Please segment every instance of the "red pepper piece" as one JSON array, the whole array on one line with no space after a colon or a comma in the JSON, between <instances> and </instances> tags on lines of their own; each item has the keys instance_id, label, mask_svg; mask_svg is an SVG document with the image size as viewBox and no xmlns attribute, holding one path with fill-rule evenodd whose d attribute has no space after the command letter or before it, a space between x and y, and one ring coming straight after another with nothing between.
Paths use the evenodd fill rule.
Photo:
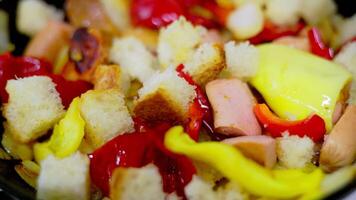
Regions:
<instances>
[{"instance_id":1,"label":"red pepper piece","mask_svg":"<svg viewBox=\"0 0 356 200\"><path fill-rule=\"evenodd\" d=\"M292 121L285 120L278 117L272 113L266 104L257 104L254 108L254 112L257 118L262 125L265 131L273 137L281 137L283 132L288 131L290 135L297 135L301 137L307 136L311 138L313 141L318 142L322 140L326 131L324 120L322 118L315 114L304 120Z\"/></svg>"},{"instance_id":2,"label":"red pepper piece","mask_svg":"<svg viewBox=\"0 0 356 200\"><path fill-rule=\"evenodd\" d=\"M86 81L80 80L72 81L64 79L62 76L53 74L48 74L48 75L56 85L56 89L60 95L63 104L65 108L68 108L73 99L78 96L93 88L92 84Z\"/></svg>"},{"instance_id":3,"label":"red pepper piece","mask_svg":"<svg viewBox=\"0 0 356 200\"><path fill-rule=\"evenodd\" d=\"M44 60L36 58L30 57L17 57L15 59L17 70L16 75L19 77L27 77L37 75L45 75L49 74L52 69L52 65L48 62Z\"/></svg>"},{"instance_id":4,"label":"red pepper piece","mask_svg":"<svg viewBox=\"0 0 356 200\"><path fill-rule=\"evenodd\" d=\"M305 26L306 25L302 22L300 22L293 26L283 27L278 26L268 21L266 21L264 25L264 27L263 31L256 36L250 39L249 40L251 44L256 44L273 41L274 40L281 37L286 36L290 36L297 35Z\"/></svg>"},{"instance_id":5,"label":"red pepper piece","mask_svg":"<svg viewBox=\"0 0 356 200\"><path fill-rule=\"evenodd\" d=\"M203 123L206 128L207 128L209 132L213 133L213 122L212 113L211 109L210 104L205 94L199 85L195 83L195 82L189 74L184 71L184 65L180 64L176 69L177 72L179 76L183 78L191 85L195 86L196 95L197 95L196 99L194 99L194 102L190 105L189 112L189 121L185 128L186 129L185 131L189 134L192 139L197 140L199 136L199 132L202 125Z\"/></svg>"},{"instance_id":6,"label":"red pepper piece","mask_svg":"<svg viewBox=\"0 0 356 200\"><path fill-rule=\"evenodd\" d=\"M14 64L14 59L9 52L4 54L0 55L0 90L1 100L4 104L5 103L8 101L8 94L5 89L5 87L7 83L8 80L12 79L15 75L16 71L16 67Z\"/></svg>"},{"instance_id":7,"label":"red pepper piece","mask_svg":"<svg viewBox=\"0 0 356 200\"><path fill-rule=\"evenodd\" d=\"M163 181L163 190L167 193L175 192L184 198L184 187L191 181L192 177L196 172L195 167L189 159L183 156L172 153L164 147L163 140L165 133L171 126L167 124L161 124L153 126L149 126L140 120L135 118L135 124L136 132L118 136L105 144L90 155L90 172L93 183L103 191L105 195L109 195L109 181L113 171L117 167L141 167L152 162L158 167Z\"/></svg>"},{"instance_id":8,"label":"red pepper piece","mask_svg":"<svg viewBox=\"0 0 356 200\"><path fill-rule=\"evenodd\" d=\"M323 42L320 34L317 28L313 27L308 32L308 37L311 48L311 52L314 54L329 60L332 60L334 56L334 54L333 49L326 46Z\"/></svg>"},{"instance_id":9,"label":"red pepper piece","mask_svg":"<svg viewBox=\"0 0 356 200\"><path fill-rule=\"evenodd\" d=\"M180 3L175 0L163 0L165 1L157 0L133 0L131 3L131 15L134 25L148 27L148 28L157 29L165 26L169 24L179 18L179 16L184 15L184 11Z\"/></svg>"},{"instance_id":10,"label":"red pepper piece","mask_svg":"<svg viewBox=\"0 0 356 200\"><path fill-rule=\"evenodd\" d=\"M204 26L208 28L217 28L218 26L214 19L208 19L202 16L195 15L190 12L190 8L193 6L199 6L204 2L201 0L167 0L163 1L159 0L133 0L131 6L131 17L135 26L141 26L153 29L158 29L162 27L166 26L179 18L179 16L184 16L195 25L200 25Z\"/></svg>"}]
</instances>

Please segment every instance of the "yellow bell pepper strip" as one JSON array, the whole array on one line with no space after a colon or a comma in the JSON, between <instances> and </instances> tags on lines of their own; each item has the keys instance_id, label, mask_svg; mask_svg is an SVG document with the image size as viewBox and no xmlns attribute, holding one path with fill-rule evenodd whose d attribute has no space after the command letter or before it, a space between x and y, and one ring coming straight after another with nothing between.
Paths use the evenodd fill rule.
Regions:
<instances>
[{"instance_id":1,"label":"yellow bell pepper strip","mask_svg":"<svg viewBox=\"0 0 356 200\"><path fill-rule=\"evenodd\" d=\"M52 136L50 137L49 141L43 143L39 143L35 144L34 149L35 158L38 162L46 158L49 154L53 154L59 158L63 158L70 155L76 151L79 147L84 136L84 131L85 123L83 119L80 114L79 104L81 100L77 96L71 103L63 119L61 119L57 125L55 125Z\"/></svg>"},{"instance_id":2,"label":"yellow bell pepper strip","mask_svg":"<svg viewBox=\"0 0 356 200\"><path fill-rule=\"evenodd\" d=\"M319 116L314 114L303 120L299 120L295 121L281 119L275 115L271 112L266 104L257 104L254 108L254 112L258 120L262 125L262 126L267 133L273 137L281 137L283 132L288 131L290 135L297 135L301 137L307 136L311 138L314 142L318 142L322 140L326 131L324 120Z\"/></svg>"},{"instance_id":3,"label":"yellow bell pepper strip","mask_svg":"<svg viewBox=\"0 0 356 200\"><path fill-rule=\"evenodd\" d=\"M184 132L182 126L176 126L167 131L164 142L165 146L172 152L185 155L193 159L207 163L216 169L232 182L236 182L243 188L254 195L273 198L290 198L302 196L318 189L324 174L319 168L308 174L299 170L271 170L264 168L253 161L246 158L235 148L226 144L215 142L208 142L198 143L193 140Z\"/></svg>"},{"instance_id":4,"label":"yellow bell pepper strip","mask_svg":"<svg viewBox=\"0 0 356 200\"><path fill-rule=\"evenodd\" d=\"M323 118L328 132L332 127L332 117L335 106L340 96L342 89L352 80L352 75L341 66L337 64L303 51L284 46L272 44L265 44L257 47L259 51L259 66L256 74L251 78L250 83L260 92L271 109L281 118L293 120L303 120L312 114L316 114Z\"/></svg>"}]
</instances>

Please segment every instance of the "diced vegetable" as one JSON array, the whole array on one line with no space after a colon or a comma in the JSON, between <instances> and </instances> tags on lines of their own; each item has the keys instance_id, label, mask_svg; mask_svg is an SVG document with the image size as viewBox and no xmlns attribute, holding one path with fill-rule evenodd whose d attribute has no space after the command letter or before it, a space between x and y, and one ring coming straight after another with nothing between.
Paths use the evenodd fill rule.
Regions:
<instances>
[{"instance_id":1,"label":"diced vegetable","mask_svg":"<svg viewBox=\"0 0 356 200\"><path fill-rule=\"evenodd\" d=\"M260 122L267 133L274 137L281 137L282 133L286 132L286 131L292 135L297 135L301 137L307 136L311 138L316 142L322 140L326 132L324 120L322 118L315 114L303 120L291 121L282 119L278 117L271 112L266 104L259 104L254 107L254 112L257 118Z\"/></svg>"}]
</instances>

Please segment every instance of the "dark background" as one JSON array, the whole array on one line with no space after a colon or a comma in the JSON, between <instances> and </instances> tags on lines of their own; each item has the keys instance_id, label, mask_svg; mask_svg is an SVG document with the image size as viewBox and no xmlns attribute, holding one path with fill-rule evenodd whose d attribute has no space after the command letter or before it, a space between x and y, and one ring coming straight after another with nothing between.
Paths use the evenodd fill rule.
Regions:
<instances>
[{"instance_id":1,"label":"dark background","mask_svg":"<svg viewBox=\"0 0 356 200\"><path fill-rule=\"evenodd\" d=\"M35 191L22 181L20 177L16 173L13 168L17 161L6 161L0 160L0 200L27 199L35 199ZM15 21L16 11L18 0L0 0L0 9L7 11L9 15L9 20L10 36L11 42L17 46L13 54L20 55L23 50L29 39L29 38L21 34L16 31L16 25ZM356 13L356 0L335 0L338 5L338 12L344 16L349 17ZM337 193L327 198L330 200L342 199L344 197L349 193L355 191L356 185L355 181L353 183L343 189ZM64 0L44 0L47 2L59 8L63 7Z\"/></svg>"}]
</instances>

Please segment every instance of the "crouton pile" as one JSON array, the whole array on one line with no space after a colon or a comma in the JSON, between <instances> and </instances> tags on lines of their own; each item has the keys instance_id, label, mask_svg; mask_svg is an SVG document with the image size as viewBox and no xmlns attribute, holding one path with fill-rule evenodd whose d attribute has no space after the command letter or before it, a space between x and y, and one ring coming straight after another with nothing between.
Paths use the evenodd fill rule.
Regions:
<instances>
[{"instance_id":1,"label":"crouton pile","mask_svg":"<svg viewBox=\"0 0 356 200\"><path fill-rule=\"evenodd\" d=\"M207 141L207 148L214 142L227 148L226 152L235 163L241 161L241 166L253 166L258 172L278 183L276 187L283 191L283 181L290 182L294 176L283 179L283 172L301 176L319 168L320 157L328 159L321 159L320 177L330 177L324 173L353 164L356 158L355 136L356 112L356 82L352 78L356 77L356 15L346 19L339 15L333 0L251 0L181 1L175 0L160 2L150 7L150 1L110 0L66 0L64 12L40 0L21 0L17 9L17 30L32 38L23 55L32 57L31 66L21 66L21 62L15 60L12 69L4 70L6 54L0 56L0 87L5 86L4 94L0 93L2 101L3 129L0 152L0 159L12 159L21 160L14 168L24 181L36 189L36 198L48 200L64 199L73 200L103 199L120 200L174 200L178 199L197 200L229 200L264 199L270 196L257 196L245 185L229 177L213 163L204 163L189 154L176 155L163 138L149 136L156 125L182 126L194 155L199 155L194 146ZM342 87L335 102L326 95L310 101L323 101L323 108L333 117L325 131L332 134L316 141L308 134L290 133L284 130L280 133L274 133L275 129L299 125L302 120L287 113L283 117L269 102L277 99L288 100L293 103L281 103L280 107L294 106L292 94L301 91L293 91L302 80L295 80L290 87L278 85L278 81L287 79L285 74L268 69L261 69L269 64L272 53L265 52L270 44L278 50L292 48L300 57L309 56L311 66L314 59L341 73L333 75ZM145 134L147 141L135 141L135 153L144 149L142 162L127 157L132 155L123 147L131 142L118 143L138 134ZM92 161L96 152L104 152L106 156L99 158L101 184L95 181ZM188 160L195 169L190 182L179 193L178 189L186 179L183 168L189 168L184 159ZM331 193L325 184L327 180L320 185L320 191L307 191L318 197ZM282 62L289 59L274 58L282 71L295 67ZM276 95L269 98L256 86L255 81ZM353 181L354 173L354 168L339 176ZM176 191L166 194L167 181ZM6 75L22 67L26 69L17 74ZM316 51L311 35L320 43ZM269 109L258 112L258 106L263 104ZM258 75L268 74L270 70L272 75L255 80ZM310 77L302 73L296 70L295 76ZM148 165L144 159L150 159L154 153L155 158ZM145 12L133 13L140 7L145 8ZM194 137L195 130L197 135L196 143L187 137ZM170 11L163 16L157 16L166 9ZM177 142L177 148L184 148L185 144ZM303 64L303 59L297 59L294 64ZM58 148L63 148L63 154L58 155ZM337 50L333 55L329 47ZM330 158L330 154L337 154L336 158ZM111 155L116 150L121 155ZM201 1L201 5L189 5ZM179 4L185 4L184 8L178 8ZM184 13L176 16L174 12ZM210 155L201 156L212 159ZM318 30L314 36L312 30ZM234 151L238 158L232 156Z\"/></svg>"}]
</instances>

